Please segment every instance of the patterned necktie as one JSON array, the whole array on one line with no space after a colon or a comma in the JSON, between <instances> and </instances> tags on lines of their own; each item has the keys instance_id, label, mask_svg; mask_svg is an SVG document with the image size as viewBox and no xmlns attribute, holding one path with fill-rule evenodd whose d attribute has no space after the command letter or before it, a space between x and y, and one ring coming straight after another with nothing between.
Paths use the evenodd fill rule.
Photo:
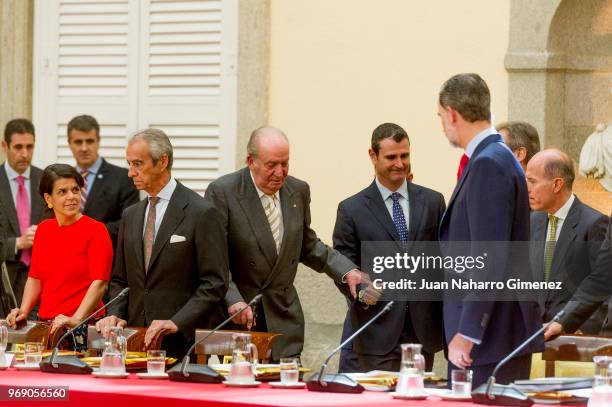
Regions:
<instances>
[{"instance_id":1,"label":"patterned necktie","mask_svg":"<svg viewBox=\"0 0 612 407\"><path fill-rule=\"evenodd\" d=\"M544 259L544 281L549 281L550 274L556 243L556 235L557 225L559 218L553 215L549 214L548 216L550 227L549 235L548 235L545 248Z\"/></svg>"},{"instance_id":2,"label":"patterned necktie","mask_svg":"<svg viewBox=\"0 0 612 407\"><path fill-rule=\"evenodd\" d=\"M20 175L17 177L18 187L16 205L17 214L21 235L23 235L30 226L31 218L31 211L30 202L27 190L25 186L25 178ZM21 252L20 261L27 266L29 266L31 258L31 249L23 249Z\"/></svg>"},{"instance_id":3,"label":"patterned necktie","mask_svg":"<svg viewBox=\"0 0 612 407\"><path fill-rule=\"evenodd\" d=\"M400 195L398 192L394 192L390 195L393 202L392 212L393 210L393 222L400 238L401 242L406 242L408 239L408 230L405 218L404 213L399 202Z\"/></svg>"},{"instance_id":4,"label":"patterned necktie","mask_svg":"<svg viewBox=\"0 0 612 407\"><path fill-rule=\"evenodd\" d=\"M146 222L144 236L144 252L145 268L145 272L148 271L149 265L150 260L155 239L155 232L156 210L156 205L159 201L160 197L149 197L149 209Z\"/></svg>"},{"instance_id":5,"label":"patterned necktie","mask_svg":"<svg viewBox=\"0 0 612 407\"><path fill-rule=\"evenodd\" d=\"M87 169L82 169L80 172L84 180L84 186L81 190L81 203L80 208L82 213L83 213L86 205L88 194L88 189L87 178L89 173Z\"/></svg>"},{"instance_id":6,"label":"patterned necktie","mask_svg":"<svg viewBox=\"0 0 612 407\"><path fill-rule=\"evenodd\" d=\"M275 196L266 195L267 203L265 209L266 216L269 223L273 238L275 242L277 253L280 251L281 240L280 231L280 214L277 200Z\"/></svg>"},{"instance_id":7,"label":"patterned necktie","mask_svg":"<svg viewBox=\"0 0 612 407\"><path fill-rule=\"evenodd\" d=\"M463 172L464 169L467 165L469 161L469 157L464 153L461 158L460 161L457 173L457 181L459 181Z\"/></svg>"}]
</instances>

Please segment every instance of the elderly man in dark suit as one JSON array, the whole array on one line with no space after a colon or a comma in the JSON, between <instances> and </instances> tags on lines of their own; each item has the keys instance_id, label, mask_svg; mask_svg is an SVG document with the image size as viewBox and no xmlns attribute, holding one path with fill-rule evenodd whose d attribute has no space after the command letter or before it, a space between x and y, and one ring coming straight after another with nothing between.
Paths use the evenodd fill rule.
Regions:
<instances>
[{"instance_id":1,"label":"elderly man in dark suit","mask_svg":"<svg viewBox=\"0 0 612 407\"><path fill-rule=\"evenodd\" d=\"M2 145L6 158L5 164L0 166L0 199L3 209L0 215L4 216L4 222L6 229L6 243L4 249L4 255L11 284L19 306L29 271L30 260L36 228L43 216L44 203L38 192L38 187L43 170L31 165L35 142L35 130L33 125L28 119L13 119L6 124Z\"/></svg>"},{"instance_id":2,"label":"elderly man in dark suit","mask_svg":"<svg viewBox=\"0 0 612 407\"><path fill-rule=\"evenodd\" d=\"M458 181L442 220L439 233L445 255L460 242L469 242L472 247L481 248L485 246L482 242L524 242L529 240L529 211L527 187L523 171L515 157L491 125L490 96L488 86L478 74L458 74L446 81L440 90L438 111L445 134L451 144L464 150L458 173ZM448 348L449 369L470 367L474 372L473 382L476 386L484 383L491 374L496 364L541 326L540 312L536 301L526 302L511 301L499 302L488 301L444 301L444 322ZM542 349L543 338L539 338L501 368L497 375L497 381L504 384L517 379L530 377L531 353ZM527 256L513 256L510 244L502 243L497 249L483 278L497 282L508 273L509 263L525 261L520 268L529 269Z\"/></svg>"},{"instance_id":3,"label":"elderly man in dark suit","mask_svg":"<svg viewBox=\"0 0 612 407\"><path fill-rule=\"evenodd\" d=\"M105 224L115 248L116 245L119 225L123 211L131 205L139 201L139 194L133 183L128 176L127 170L110 163L100 156L98 152L100 145L100 130L98 122L94 117L87 115L82 115L72 118L67 127L67 134L69 147L76 161L76 167L85 180L85 186L82 191L82 213Z\"/></svg>"},{"instance_id":4,"label":"elderly man in dark suit","mask_svg":"<svg viewBox=\"0 0 612 407\"><path fill-rule=\"evenodd\" d=\"M373 131L369 153L375 172L375 180L365 189L340 203L333 236L334 248L362 268L362 243L388 241L404 243L417 241L436 242L439 223L445 208L444 198L440 193L407 181L410 169L410 145L407 133L398 124L384 123ZM347 361L343 360L342 370L356 370L363 371L380 370L399 371L401 356L400 343L422 343L427 370L431 370L435 353L443 348L442 303L433 301L404 302L396 301L390 311L384 315L355 338L352 348L358 356L359 367L346 366ZM358 301L350 307L344 327L343 338L348 337L353 331L371 319L386 303L380 302L366 308Z\"/></svg>"},{"instance_id":5,"label":"elderly man in dark suit","mask_svg":"<svg viewBox=\"0 0 612 407\"><path fill-rule=\"evenodd\" d=\"M600 248L605 236L608 217L583 203L572 192L572 185L575 177L573 163L569 156L557 149L547 149L535 155L528 164L526 173L531 210L535 211L531 215L531 266L536 281L557 281L563 284L563 290L547 290L542 293L540 304L544 322L549 322L568 302L583 280L594 270ZM601 329L607 311L603 309L589 321L577 321L565 314L559 321L569 334L580 328L585 333L597 334Z\"/></svg>"},{"instance_id":6,"label":"elderly man in dark suit","mask_svg":"<svg viewBox=\"0 0 612 407\"><path fill-rule=\"evenodd\" d=\"M125 210L119 229L119 236L110 286L110 298L114 297L126 287L130 288L129 296L109 307L108 316L97 323L97 330L104 332L111 326L148 326L144 344L149 344L160 332L165 334L163 346L170 354L180 357L184 354L194 339L195 329L209 327L211 319L216 317L221 311L218 306L226 293L228 282L227 252L221 215L199 195L171 177L171 171L173 160L172 147L168 138L162 130L148 129L138 133L130 139L126 151L129 173L137 189L145 191L149 197Z\"/></svg>"},{"instance_id":7,"label":"elderly man in dark suit","mask_svg":"<svg viewBox=\"0 0 612 407\"><path fill-rule=\"evenodd\" d=\"M264 295L255 315L250 309L237 317L235 322L257 330L282 333L272 349L272 358L276 360L282 357L299 355L303 349L304 333L304 317L296 290L293 283L300 262L319 272L326 274L337 282L348 284L354 297L361 277L354 264L339 253L322 243L310 227L310 192L308 184L288 175L289 159L289 143L284 133L277 128L263 127L252 132L247 148L247 167L238 171L222 177L210 184L206 192L206 199L213 203L220 213L227 237L231 278L230 286L225 299L229 314L236 312L258 293Z\"/></svg>"}]
</instances>

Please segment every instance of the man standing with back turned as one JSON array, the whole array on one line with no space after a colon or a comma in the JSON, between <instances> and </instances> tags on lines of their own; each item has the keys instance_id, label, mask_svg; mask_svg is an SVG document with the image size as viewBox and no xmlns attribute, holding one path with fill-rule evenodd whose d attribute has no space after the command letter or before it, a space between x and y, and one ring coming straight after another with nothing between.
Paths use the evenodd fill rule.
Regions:
<instances>
[{"instance_id":1,"label":"man standing with back turned","mask_svg":"<svg viewBox=\"0 0 612 407\"><path fill-rule=\"evenodd\" d=\"M527 188L524 174L518 162L491 124L490 101L489 89L483 79L476 74L458 74L446 81L440 90L438 111L444 132L451 144L464 150L458 173L458 181L442 220L440 228L440 241L445 242L527 242L529 238L529 210ZM448 345L449 370L456 368L470 368L474 371L473 384L477 386L485 382L492 372L496 364L542 325L537 302L445 301L444 308L445 332ZM498 383L505 384L514 380L529 377L532 353L542 349L543 338L539 338L499 370L496 378ZM511 256L507 253L501 253L492 261L501 268L486 272L503 275Z\"/></svg>"}]
</instances>

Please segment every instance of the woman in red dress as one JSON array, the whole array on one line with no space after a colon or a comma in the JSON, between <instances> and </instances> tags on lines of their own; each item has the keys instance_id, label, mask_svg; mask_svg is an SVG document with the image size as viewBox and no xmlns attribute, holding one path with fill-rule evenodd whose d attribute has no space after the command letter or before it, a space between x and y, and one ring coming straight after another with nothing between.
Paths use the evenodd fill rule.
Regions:
<instances>
[{"instance_id":1,"label":"woman in red dress","mask_svg":"<svg viewBox=\"0 0 612 407\"><path fill-rule=\"evenodd\" d=\"M65 164L52 164L45 169L41 177L39 192L55 216L40 223L36 231L30 269L20 308L12 309L6 320L10 326L15 327L17 322L25 319L40 298L39 319L52 321L51 333L64 326L71 328L102 305L102 298L108 283L112 264L113 252L111 240L104 224L81 214L81 191L84 185L84 178L72 167ZM83 350L87 346L85 338L86 330L84 325L73 339L75 350Z\"/></svg>"}]
</instances>

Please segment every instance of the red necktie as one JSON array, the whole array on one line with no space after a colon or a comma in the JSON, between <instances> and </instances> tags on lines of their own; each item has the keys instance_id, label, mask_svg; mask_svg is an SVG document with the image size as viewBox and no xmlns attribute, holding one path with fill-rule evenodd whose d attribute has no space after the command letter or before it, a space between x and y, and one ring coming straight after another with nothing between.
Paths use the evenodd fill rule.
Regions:
<instances>
[{"instance_id":1,"label":"red necktie","mask_svg":"<svg viewBox=\"0 0 612 407\"><path fill-rule=\"evenodd\" d=\"M461 158L460 161L457 173L457 182L460 179L464 169L467 165L469 161L469 157L464 153Z\"/></svg>"},{"instance_id":2,"label":"red necktie","mask_svg":"<svg viewBox=\"0 0 612 407\"><path fill-rule=\"evenodd\" d=\"M25 184L24 177L20 175L16 178L18 182L18 187L16 207L19 226L21 234L23 235L29 227L31 214L30 202ZM22 249L21 254L20 261L27 266L29 266L31 258L31 249Z\"/></svg>"}]
</instances>

